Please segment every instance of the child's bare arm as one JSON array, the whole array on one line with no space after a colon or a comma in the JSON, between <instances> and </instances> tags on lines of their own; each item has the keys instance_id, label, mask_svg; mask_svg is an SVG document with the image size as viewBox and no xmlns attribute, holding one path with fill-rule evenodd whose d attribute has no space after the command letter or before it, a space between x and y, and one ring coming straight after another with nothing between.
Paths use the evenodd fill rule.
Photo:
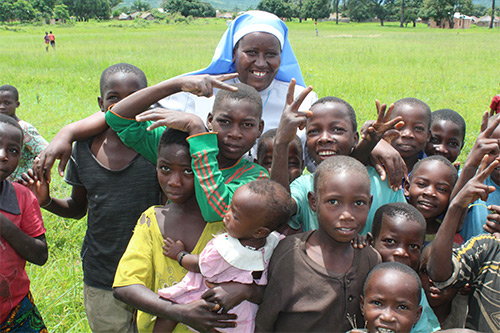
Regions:
<instances>
[{"instance_id":1,"label":"child's bare arm","mask_svg":"<svg viewBox=\"0 0 500 333\"><path fill-rule=\"evenodd\" d=\"M366 165L370 162L369 157L371 152L387 131L391 129L398 129L404 126L401 115L391 120L390 118L395 104L391 104L386 112L387 107L385 103L381 105L379 101L376 99L377 119L375 122L370 124L364 133L362 133L362 138L353 152L351 156L357 159Z\"/></svg>"},{"instance_id":2,"label":"child's bare arm","mask_svg":"<svg viewBox=\"0 0 500 333\"><path fill-rule=\"evenodd\" d=\"M205 283L210 289L205 292L202 296L203 299L210 302L214 302L220 305L223 313L226 313L233 308L241 303L241 302L246 300L255 304L261 304L265 290L265 286L258 285L254 283L252 284L245 284L234 282L229 282L216 284L206 281Z\"/></svg>"},{"instance_id":3,"label":"child's bare arm","mask_svg":"<svg viewBox=\"0 0 500 333\"><path fill-rule=\"evenodd\" d=\"M199 255L194 255L189 253L185 251L185 246L181 240L174 241L174 240L168 237L164 239L163 250L163 254L168 257L179 262L179 264L187 270L196 273L200 273L199 262Z\"/></svg>"},{"instance_id":4,"label":"child's bare arm","mask_svg":"<svg viewBox=\"0 0 500 333\"><path fill-rule=\"evenodd\" d=\"M45 178L50 182L50 172L56 159L60 160L58 168L58 171L61 177L64 175L64 171L72 151L72 143L75 141L83 140L100 133L108 128L103 112L98 112L88 117L65 126L59 131L50 143L40 154L36 160L33 168L39 180Z\"/></svg>"},{"instance_id":5,"label":"child's bare arm","mask_svg":"<svg viewBox=\"0 0 500 333\"><path fill-rule=\"evenodd\" d=\"M233 91L238 90L233 86L223 83L223 81L235 78L238 74L226 74L213 76L209 75L198 75L178 77L170 79L149 87L140 90L128 96L112 107L113 112L124 118L133 118L147 109L152 105L162 99L177 92L184 91L200 96L204 96L209 97L213 95L213 88L218 88Z\"/></svg>"},{"instance_id":6,"label":"child's bare arm","mask_svg":"<svg viewBox=\"0 0 500 333\"><path fill-rule=\"evenodd\" d=\"M454 235L456 233L458 225L467 212L469 204L475 201L479 198L486 201L489 194L495 190L495 188L484 184L484 180L489 176L498 165L500 161L496 160L486 168L488 156L486 155L482 160L480 169L476 175L467 183L451 202L445 217L436 235L431 251L427 268L431 279L438 282L446 281L451 276L453 271L452 262L452 250Z\"/></svg>"},{"instance_id":7,"label":"child's bare arm","mask_svg":"<svg viewBox=\"0 0 500 333\"><path fill-rule=\"evenodd\" d=\"M388 177L389 186L396 191L402 188L402 179L404 178L408 180L408 174L406 165L400 154L393 148L389 142L388 143L384 137L384 140L380 140L379 142L373 150L370 156L371 164L377 171L383 181Z\"/></svg>"},{"instance_id":8,"label":"child's bare arm","mask_svg":"<svg viewBox=\"0 0 500 333\"><path fill-rule=\"evenodd\" d=\"M451 197L452 198L456 195L475 174L485 154L496 155L500 150L500 143L498 139L491 138L491 136L500 123L500 117L490 124L488 126L488 118L489 120L488 112L484 112L481 124L481 130L465 162L458 180L453 190Z\"/></svg>"},{"instance_id":9,"label":"child's bare arm","mask_svg":"<svg viewBox=\"0 0 500 333\"><path fill-rule=\"evenodd\" d=\"M14 249L21 257L30 262L41 266L48 260L48 252L45 235L43 234L37 237L32 237L28 235L20 229L9 219L2 213L0 211L0 234ZM0 243L0 247L4 245Z\"/></svg>"},{"instance_id":10,"label":"child's bare arm","mask_svg":"<svg viewBox=\"0 0 500 333\"><path fill-rule=\"evenodd\" d=\"M286 100L286 104L281 117L274 143L271 171L271 179L277 181L289 191L289 182L288 173L283 171L288 169L288 157L289 145L294 139L296 135L297 129L303 129L306 125L306 119L312 114L311 111L301 112L298 110L302 102L312 90L312 86L306 87L294 101L295 79L292 79L289 85Z\"/></svg>"}]
</instances>

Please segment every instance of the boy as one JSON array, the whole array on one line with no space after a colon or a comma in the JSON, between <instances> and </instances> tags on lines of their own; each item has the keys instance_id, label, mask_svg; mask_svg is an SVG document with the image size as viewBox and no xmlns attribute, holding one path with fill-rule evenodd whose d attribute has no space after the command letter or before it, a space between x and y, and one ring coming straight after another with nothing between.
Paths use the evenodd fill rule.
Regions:
<instances>
[{"instance_id":1,"label":"boy","mask_svg":"<svg viewBox=\"0 0 500 333\"><path fill-rule=\"evenodd\" d=\"M80 219L88 212L88 225L81 252L84 277L84 304L91 331L108 331L125 332L134 330L135 325L132 309L113 297L112 285L118 263L128 244L137 220L142 212L152 205L160 203L160 193L155 171L155 166L130 148L124 145L114 131L109 128L100 134L87 140L78 141L74 146L72 155L64 181L73 186L71 196L62 200L50 197L48 182L42 181L37 196L44 209L63 217ZM142 70L130 64L120 63L106 68L101 75L99 105L102 112L106 111L110 105L147 86L146 76Z\"/></svg>"},{"instance_id":2,"label":"boy","mask_svg":"<svg viewBox=\"0 0 500 333\"><path fill-rule=\"evenodd\" d=\"M431 125L430 129L431 135L430 139L425 148L425 152L427 156L437 155L441 155L448 159L452 163L454 164L464 145L466 129L466 123L462 116L455 111L450 109L440 109L431 113Z\"/></svg>"},{"instance_id":3,"label":"boy","mask_svg":"<svg viewBox=\"0 0 500 333\"><path fill-rule=\"evenodd\" d=\"M424 243L426 228L425 218L416 208L409 204L405 203L390 203L380 207L375 214L372 229L372 234L367 236L369 243L380 253L383 262L399 262L408 266L417 273L419 267L421 252ZM422 314L416 326L412 329L412 333L420 332L425 333L433 332L440 329L438 320L429 305L423 291L420 303L422 306Z\"/></svg>"},{"instance_id":4,"label":"boy","mask_svg":"<svg viewBox=\"0 0 500 333\"><path fill-rule=\"evenodd\" d=\"M49 34L50 35L48 35L50 43L50 44L55 51L55 37L53 33L52 32L51 30Z\"/></svg>"},{"instance_id":5,"label":"boy","mask_svg":"<svg viewBox=\"0 0 500 333\"><path fill-rule=\"evenodd\" d=\"M485 202L489 194L495 191L495 187L483 183L488 176L493 177L493 173L498 172L499 159L497 159L487 166L489 158L485 156L477 173L464 187L451 202L446 216L437 234L430 253L429 261L427 265L429 276L437 287L442 289L451 286L459 288L470 283L472 294L469 298L469 309L465 327L482 332L498 332L500 328L500 322L497 317L500 312L500 280L498 264L500 260L500 240L493 235L482 235L472 238L460 248L453 250L453 237L461 216L465 214L469 205L479 197Z\"/></svg>"},{"instance_id":6,"label":"boy","mask_svg":"<svg viewBox=\"0 0 500 333\"><path fill-rule=\"evenodd\" d=\"M404 184L404 195L408 198L408 202L419 210L426 220L426 235L425 242L427 243L433 240L447 209L450 200L450 196L454 187L458 177L456 168L444 156L436 155L421 160L416 164L410 176L410 182ZM457 243L462 243L462 239L457 239Z\"/></svg>"},{"instance_id":7,"label":"boy","mask_svg":"<svg viewBox=\"0 0 500 333\"><path fill-rule=\"evenodd\" d=\"M310 209L308 202L308 193L313 191L313 174L305 174L299 177L289 185L288 180L282 171L287 167L289 145L293 139L298 128L306 127L306 144L309 156L319 165L330 156L339 155L351 155L358 143L359 136L357 130L356 114L350 104L340 98L332 97L325 97L315 102L311 108L312 116L297 111L301 101L309 87L294 101L289 99L282 116L275 140L271 177L290 190L292 198L294 215L289 223L290 229L303 231L314 230L318 228L318 220L315 212ZM388 180L382 181L373 167L367 167L370 176L371 192L374 201L364 228L360 233L364 235L371 230L371 223L374 213L378 207L388 202L405 202L402 191L393 191L388 186ZM371 126L378 129L376 135L366 136L362 143L367 148L367 156L371 146L375 145L386 130L393 127L401 119L397 117L389 121L390 112L385 114L385 108L378 108L378 121ZM288 96L293 96L293 87L291 83Z\"/></svg>"},{"instance_id":8,"label":"boy","mask_svg":"<svg viewBox=\"0 0 500 333\"><path fill-rule=\"evenodd\" d=\"M352 330L351 333L358 332L368 332L372 333L381 332L386 332L401 333L410 332L412 328L418 321L422 311L422 307L418 304L421 297L421 283L416 273L406 265L395 262L385 262L376 266L370 272L366 278L363 288L363 294L360 298L360 302L361 310L366 321L366 330Z\"/></svg>"},{"instance_id":9,"label":"boy","mask_svg":"<svg viewBox=\"0 0 500 333\"><path fill-rule=\"evenodd\" d=\"M483 182L487 185L492 187L496 190L488 196L487 199L479 198L470 207L463 223L463 228L459 226L460 234L465 241L482 233L498 231L500 224L500 220L496 212L500 211L500 170L495 169ZM500 122L500 115L495 115L491 117L485 112L481 126L481 131L476 140L464 165L454 193L455 194L475 175L481 161L485 154L489 154L491 162L500 155L500 128L498 125Z\"/></svg>"},{"instance_id":10,"label":"boy","mask_svg":"<svg viewBox=\"0 0 500 333\"><path fill-rule=\"evenodd\" d=\"M271 129L267 131L259 138L257 146L257 157L254 161L268 170L269 174L271 172L272 160L274 148L274 140L278 129ZM288 161L288 173L289 183L290 183L301 175L304 170L303 150L300 138L296 135L292 142L289 144Z\"/></svg>"},{"instance_id":11,"label":"boy","mask_svg":"<svg viewBox=\"0 0 500 333\"><path fill-rule=\"evenodd\" d=\"M30 282L25 269L26 260L38 265L43 265L47 261L48 253L43 222L39 206L33 194L25 187L17 183L11 183L7 178L17 167L23 142L23 133L21 127L15 120L8 116L0 114L0 296L0 331L33 332L48 332L30 292Z\"/></svg>"},{"instance_id":12,"label":"boy","mask_svg":"<svg viewBox=\"0 0 500 333\"><path fill-rule=\"evenodd\" d=\"M188 76L171 79L137 92L114 106L106 115L107 122L118 134L124 143L133 148L151 161L155 160L157 155L156 148L160 136L165 126L185 131L190 135L188 139L192 162L193 171L195 175L196 196L205 220L211 222L222 220L228 208L233 193L241 185L253 180L269 177L267 172L263 167L241 158L253 145L262 132L263 124L262 117L262 100L254 88L244 84L227 85L218 80L231 78L235 75L222 75L217 77L205 76ZM207 118L208 133L203 121L196 115L173 110L155 109L141 113L154 103L170 94L182 90L200 94L211 94L209 87L216 86L226 89L218 92L214 102L213 110ZM156 121L152 125L150 121Z\"/></svg>"},{"instance_id":13,"label":"boy","mask_svg":"<svg viewBox=\"0 0 500 333\"><path fill-rule=\"evenodd\" d=\"M9 180L14 181L22 174L32 167L35 158L48 144L46 140L41 136L35 127L19 118L16 114L16 109L20 106L18 89L10 85L2 85L0 88L0 113L8 116L12 118L20 124L24 134L23 142L24 142L21 153L18 166L14 172L9 176Z\"/></svg>"},{"instance_id":14,"label":"boy","mask_svg":"<svg viewBox=\"0 0 500 333\"><path fill-rule=\"evenodd\" d=\"M368 173L363 165L352 157L344 156L337 156L326 160L320 164L314 175L314 193L309 193L309 203L318 216L319 229L287 237L280 242L272 256L269 268L269 281L256 317L256 331L265 332L278 331L289 332L333 331L344 332L351 328L349 318L354 319L360 328L363 322L359 306L359 298L364 280L370 269L380 262L380 256L370 247L355 249L351 246L351 242L364 226L372 200Z\"/></svg>"},{"instance_id":15,"label":"boy","mask_svg":"<svg viewBox=\"0 0 500 333\"><path fill-rule=\"evenodd\" d=\"M415 165L423 156L423 151L427 144L430 138L430 133L431 111L428 105L419 99L413 98L404 98L394 102L394 109L392 113L392 118L401 116L404 123L403 127L399 129L399 137L391 141L391 145L397 150L405 162L409 174Z\"/></svg>"}]
</instances>

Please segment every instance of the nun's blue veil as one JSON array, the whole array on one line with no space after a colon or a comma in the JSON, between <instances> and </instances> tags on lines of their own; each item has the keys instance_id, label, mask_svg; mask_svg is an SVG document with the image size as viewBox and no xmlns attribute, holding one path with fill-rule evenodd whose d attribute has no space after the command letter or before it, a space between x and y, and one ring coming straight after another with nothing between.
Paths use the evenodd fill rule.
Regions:
<instances>
[{"instance_id":1,"label":"nun's blue veil","mask_svg":"<svg viewBox=\"0 0 500 333\"><path fill-rule=\"evenodd\" d=\"M207 68L197 71L189 73L186 75L203 74L223 74L235 72L235 65L233 61L233 49L237 42L244 36L249 33L256 32L266 32L274 35L280 42L282 50L280 67L275 78L280 81L289 82L292 78L296 79L297 84L305 87L305 83L299 66L288 39L288 31L287 27L283 21L273 14L262 11L248 11L235 19L226 31L220 41L216 49L211 63Z\"/></svg>"}]
</instances>

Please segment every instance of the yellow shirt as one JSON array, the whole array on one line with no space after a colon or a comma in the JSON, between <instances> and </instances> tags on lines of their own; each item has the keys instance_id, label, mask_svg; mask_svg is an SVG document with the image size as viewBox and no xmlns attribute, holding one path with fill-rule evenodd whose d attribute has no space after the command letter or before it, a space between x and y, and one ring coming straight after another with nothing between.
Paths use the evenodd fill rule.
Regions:
<instances>
[{"instance_id":1,"label":"yellow shirt","mask_svg":"<svg viewBox=\"0 0 500 333\"><path fill-rule=\"evenodd\" d=\"M116 273L113 287L121 287L136 284L141 284L155 292L162 288L169 287L181 281L187 271L179 265L177 261L171 259L163 255L162 250L163 241L164 239L160 231L155 213L155 205L146 210L138 221L131 239L126 250L119 263ZM215 234L224 229L223 222L206 223L207 224L195 247L192 252L194 254L200 254L208 242L212 239ZM138 310L137 320L137 324L139 332L152 332L156 317ZM177 325L175 332L192 332L184 325Z\"/></svg>"}]
</instances>

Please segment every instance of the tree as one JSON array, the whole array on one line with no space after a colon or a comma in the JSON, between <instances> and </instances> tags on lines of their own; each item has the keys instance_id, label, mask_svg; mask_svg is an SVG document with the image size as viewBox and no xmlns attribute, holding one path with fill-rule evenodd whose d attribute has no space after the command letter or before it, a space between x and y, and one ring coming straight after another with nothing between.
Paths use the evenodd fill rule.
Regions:
<instances>
[{"instance_id":1,"label":"tree","mask_svg":"<svg viewBox=\"0 0 500 333\"><path fill-rule=\"evenodd\" d=\"M425 0L424 5L422 9L421 14L424 18L432 18L438 25L442 26L445 20L449 22L450 27L453 28L453 16L455 12L459 12L463 14L470 15L473 9L472 0Z\"/></svg>"},{"instance_id":2,"label":"tree","mask_svg":"<svg viewBox=\"0 0 500 333\"><path fill-rule=\"evenodd\" d=\"M56 1L54 0L30 0L31 3L34 9L38 11L42 16L46 18L47 21L51 18L53 14L53 10L55 6Z\"/></svg>"},{"instance_id":3,"label":"tree","mask_svg":"<svg viewBox=\"0 0 500 333\"><path fill-rule=\"evenodd\" d=\"M381 26L383 26L386 19L389 14L389 13L386 8L386 6L389 1L385 0L371 0L370 3L373 9L373 12L380 21Z\"/></svg>"},{"instance_id":4,"label":"tree","mask_svg":"<svg viewBox=\"0 0 500 333\"><path fill-rule=\"evenodd\" d=\"M338 26L339 20L339 6L340 0L332 0L332 7L336 15L336 23Z\"/></svg>"},{"instance_id":5,"label":"tree","mask_svg":"<svg viewBox=\"0 0 500 333\"><path fill-rule=\"evenodd\" d=\"M184 16L205 17L204 15L213 16L215 11L211 5L207 3L202 3L198 0L168 0L163 3L164 10L174 13L177 12Z\"/></svg>"},{"instance_id":6,"label":"tree","mask_svg":"<svg viewBox=\"0 0 500 333\"><path fill-rule=\"evenodd\" d=\"M290 19L293 15L292 5L289 1L285 0L263 0L257 5L257 9L265 11L272 13L281 18L286 18Z\"/></svg>"},{"instance_id":7,"label":"tree","mask_svg":"<svg viewBox=\"0 0 500 333\"><path fill-rule=\"evenodd\" d=\"M14 4L13 0L0 0L0 21L3 23L10 21L15 19L14 12Z\"/></svg>"},{"instance_id":8,"label":"tree","mask_svg":"<svg viewBox=\"0 0 500 333\"><path fill-rule=\"evenodd\" d=\"M331 12L330 7L330 0L308 0L304 2L303 15L306 18L311 18L315 20L329 17Z\"/></svg>"},{"instance_id":9,"label":"tree","mask_svg":"<svg viewBox=\"0 0 500 333\"><path fill-rule=\"evenodd\" d=\"M491 15L491 19L489 27L489 29L492 29L493 27L493 25L495 17L495 0L492 0L492 6Z\"/></svg>"},{"instance_id":10,"label":"tree","mask_svg":"<svg viewBox=\"0 0 500 333\"><path fill-rule=\"evenodd\" d=\"M18 19L19 21L23 22L27 22L33 20L35 17L37 12L29 2L25 0L16 0L18 1L14 2L13 7L14 17Z\"/></svg>"},{"instance_id":11,"label":"tree","mask_svg":"<svg viewBox=\"0 0 500 333\"><path fill-rule=\"evenodd\" d=\"M360 22L365 21L373 17L374 14L369 2L371 0L348 0L347 3L347 11L350 18L354 21Z\"/></svg>"},{"instance_id":12,"label":"tree","mask_svg":"<svg viewBox=\"0 0 500 333\"><path fill-rule=\"evenodd\" d=\"M70 18L69 11L68 13L67 6L63 4L59 4L54 7L54 17L59 20L63 22L65 22L69 20Z\"/></svg>"},{"instance_id":13,"label":"tree","mask_svg":"<svg viewBox=\"0 0 500 333\"><path fill-rule=\"evenodd\" d=\"M111 13L110 4L108 0L63 0L63 2L67 7L70 15L75 17L79 20L87 21L90 19L102 19L106 20L109 19Z\"/></svg>"},{"instance_id":14,"label":"tree","mask_svg":"<svg viewBox=\"0 0 500 333\"><path fill-rule=\"evenodd\" d=\"M110 6L110 8L113 8L117 6L123 2L122 0L109 0Z\"/></svg>"},{"instance_id":15,"label":"tree","mask_svg":"<svg viewBox=\"0 0 500 333\"><path fill-rule=\"evenodd\" d=\"M139 0L135 0L132 5L131 8L132 11L137 12L143 12L147 11L151 9L151 7L150 3L143 1Z\"/></svg>"}]
</instances>

